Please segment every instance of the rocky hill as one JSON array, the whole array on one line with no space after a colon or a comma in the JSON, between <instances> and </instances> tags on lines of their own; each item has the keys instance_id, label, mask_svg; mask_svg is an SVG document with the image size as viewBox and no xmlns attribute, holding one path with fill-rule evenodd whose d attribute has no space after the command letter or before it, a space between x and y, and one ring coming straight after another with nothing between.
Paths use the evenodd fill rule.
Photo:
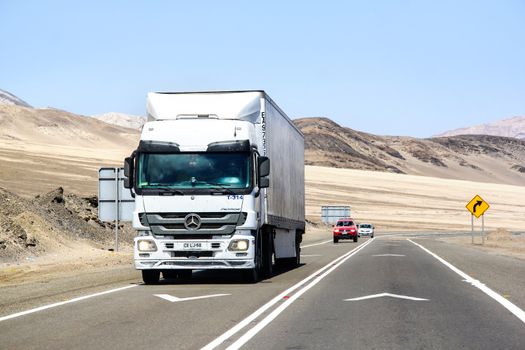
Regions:
<instances>
[{"instance_id":1,"label":"rocky hill","mask_svg":"<svg viewBox=\"0 0 525 350\"><path fill-rule=\"evenodd\" d=\"M525 183L525 141L513 138L483 135L470 135L421 139L407 137L379 136L361 132L341 126L327 118L302 118L294 121L305 136L305 151L306 164L343 168L371 170L459 179L521 185Z\"/></svg>"},{"instance_id":2,"label":"rocky hill","mask_svg":"<svg viewBox=\"0 0 525 350\"><path fill-rule=\"evenodd\" d=\"M111 112L103 114L92 116L94 118L102 121L106 123L123 127L140 130L146 121L146 117L140 116L130 115L122 113Z\"/></svg>"},{"instance_id":3,"label":"rocky hill","mask_svg":"<svg viewBox=\"0 0 525 350\"><path fill-rule=\"evenodd\" d=\"M23 198L0 187L0 263L17 261L70 248L81 242L85 242L95 248L106 249L113 246L113 236L114 224L98 221L97 200L95 196L81 197L71 194L65 194L62 188L58 188L48 193L28 199ZM130 244L134 234L129 224L120 226L121 231L120 236L121 241Z\"/></svg>"},{"instance_id":4,"label":"rocky hill","mask_svg":"<svg viewBox=\"0 0 525 350\"><path fill-rule=\"evenodd\" d=\"M17 105L19 106L31 108L31 106L26 102L14 95L4 90L0 89L0 105Z\"/></svg>"},{"instance_id":5,"label":"rocky hill","mask_svg":"<svg viewBox=\"0 0 525 350\"><path fill-rule=\"evenodd\" d=\"M511 137L525 140L525 117L521 116L517 116L512 118L500 120L490 123L476 125L474 126L456 129L436 135L437 137L442 136L471 135L469 134L482 135L491 135L496 136Z\"/></svg>"}]
</instances>

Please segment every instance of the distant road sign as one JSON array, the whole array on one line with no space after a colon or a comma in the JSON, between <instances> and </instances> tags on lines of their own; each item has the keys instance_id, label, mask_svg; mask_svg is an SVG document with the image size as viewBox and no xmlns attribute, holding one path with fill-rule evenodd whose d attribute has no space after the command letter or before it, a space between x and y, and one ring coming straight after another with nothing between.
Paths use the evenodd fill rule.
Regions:
<instances>
[{"instance_id":1,"label":"distant road sign","mask_svg":"<svg viewBox=\"0 0 525 350\"><path fill-rule=\"evenodd\" d=\"M134 208L134 199L132 197L129 189L125 189L123 185L124 173L123 168L111 168L105 167L99 169L99 192L98 205L99 219L104 222L119 221L132 221Z\"/></svg>"},{"instance_id":2,"label":"distant road sign","mask_svg":"<svg viewBox=\"0 0 525 350\"><path fill-rule=\"evenodd\" d=\"M351 206L321 206L321 219L323 223L335 224L339 218L351 217Z\"/></svg>"},{"instance_id":3,"label":"distant road sign","mask_svg":"<svg viewBox=\"0 0 525 350\"><path fill-rule=\"evenodd\" d=\"M476 195L466 206L467 209L477 218L478 218L485 213L485 211L489 209L489 204L485 201L478 195Z\"/></svg>"}]
</instances>

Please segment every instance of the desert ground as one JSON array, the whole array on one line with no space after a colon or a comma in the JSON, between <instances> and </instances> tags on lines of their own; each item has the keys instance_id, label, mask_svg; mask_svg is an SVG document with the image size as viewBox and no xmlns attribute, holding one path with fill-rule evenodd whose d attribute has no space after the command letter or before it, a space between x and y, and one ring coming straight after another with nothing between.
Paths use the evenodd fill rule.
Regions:
<instances>
[{"instance_id":1,"label":"desert ground","mask_svg":"<svg viewBox=\"0 0 525 350\"><path fill-rule=\"evenodd\" d=\"M358 222L373 222L379 231L433 231L458 230L465 231L471 229L471 215L464 206L478 193L490 206L484 217L486 230L502 228L512 231L525 231L525 186L519 186L445 179L435 177L408 175L348 169L338 169L314 166L306 166L306 213L308 220L319 221L321 205L351 205L352 215ZM481 230L481 219L474 219L475 230Z\"/></svg>"}]
</instances>

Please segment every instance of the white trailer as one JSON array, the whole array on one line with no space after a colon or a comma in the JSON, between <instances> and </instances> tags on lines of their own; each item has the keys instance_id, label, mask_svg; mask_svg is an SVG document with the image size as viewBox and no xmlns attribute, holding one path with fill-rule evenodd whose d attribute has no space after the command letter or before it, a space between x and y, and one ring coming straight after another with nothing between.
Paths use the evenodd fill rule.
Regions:
<instances>
[{"instance_id":1,"label":"white trailer","mask_svg":"<svg viewBox=\"0 0 525 350\"><path fill-rule=\"evenodd\" d=\"M158 282L161 272L165 278L189 278L193 269L243 269L249 280L254 281L271 276L273 264L296 266L300 263L300 243L305 230L304 209L304 137L292 122L264 91L229 91L225 92L171 92L149 93L147 101L148 122L144 125L138 147L125 161L125 186L133 191L135 198L133 225L138 232L135 242L134 254L135 268L142 270L143 281L147 284Z\"/></svg>"}]
</instances>

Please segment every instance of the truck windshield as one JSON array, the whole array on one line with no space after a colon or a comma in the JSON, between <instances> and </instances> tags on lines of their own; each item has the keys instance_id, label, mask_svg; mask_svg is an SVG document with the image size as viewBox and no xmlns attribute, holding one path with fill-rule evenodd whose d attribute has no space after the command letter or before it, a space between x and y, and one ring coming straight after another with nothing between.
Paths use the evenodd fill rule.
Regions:
<instances>
[{"instance_id":1,"label":"truck windshield","mask_svg":"<svg viewBox=\"0 0 525 350\"><path fill-rule=\"evenodd\" d=\"M250 152L238 153L180 153L168 154L144 153L140 154L138 161L137 187L141 189L151 189L160 188L167 189L246 189L250 188Z\"/></svg>"}]
</instances>

